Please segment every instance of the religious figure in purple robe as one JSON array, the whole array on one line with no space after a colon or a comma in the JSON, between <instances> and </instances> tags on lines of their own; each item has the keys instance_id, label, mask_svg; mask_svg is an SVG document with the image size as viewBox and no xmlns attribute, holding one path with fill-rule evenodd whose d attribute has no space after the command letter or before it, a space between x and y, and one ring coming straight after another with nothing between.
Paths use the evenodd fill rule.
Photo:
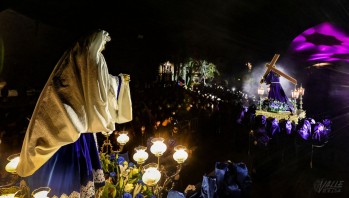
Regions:
<instances>
[{"instance_id":1,"label":"religious figure in purple robe","mask_svg":"<svg viewBox=\"0 0 349 198\"><path fill-rule=\"evenodd\" d=\"M268 85L270 85L270 89L268 95L268 99L270 100L277 101L285 103L289 106L289 109L292 113L294 110L294 108L292 104L288 99L280 83L280 75L277 74L272 71L270 71L266 77L262 80L262 84L264 82Z\"/></svg>"},{"instance_id":2,"label":"religious figure in purple robe","mask_svg":"<svg viewBox=\"0 0 349 198\"><path fill-rule=\"evenodd\" d=\"M272 99L278 101L287 103L288 99L280 83L280 75L277 74L272 71L271 70L264 80L267 85L270 85L270 90L268 95L268 99Z\"/></svg>"}]
</instances>

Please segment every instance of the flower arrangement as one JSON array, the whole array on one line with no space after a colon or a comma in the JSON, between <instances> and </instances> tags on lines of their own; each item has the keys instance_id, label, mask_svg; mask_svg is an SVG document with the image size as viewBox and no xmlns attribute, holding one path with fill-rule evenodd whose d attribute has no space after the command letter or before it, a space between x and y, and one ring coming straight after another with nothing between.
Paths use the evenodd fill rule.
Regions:
<instances>
[{"instance_id":1,"label":"flower arrangement","mask_svg":"<svg viewBox=\"0 0 349 198\"><path fill-rule=\"evenodd\" d=\"M280 112L289 111L290 109L289 105L287 103L278 101L276 100L268 99L266 99L262 101L261 100L262 104L261 106L262 110L265 110L269 112Z\"/></svg>"},{"instance_id":2,"label":"flower arrangement","mask_svg":"<svg viewBox=\"0 0 349 198\"><path fill-rule=\"evenodd\" d=\"M105 198L114 198L118 197L127 198L142 198L155 197L152 192L142 181L142 174L140 170L136 165L131 162L127 162L124 158L115 153L109 154L104 153L100 153L100 157L102 168L104 172L106 177L106 181L105 185L102 190L100 197Z\"/></svg>"}]
</instances>

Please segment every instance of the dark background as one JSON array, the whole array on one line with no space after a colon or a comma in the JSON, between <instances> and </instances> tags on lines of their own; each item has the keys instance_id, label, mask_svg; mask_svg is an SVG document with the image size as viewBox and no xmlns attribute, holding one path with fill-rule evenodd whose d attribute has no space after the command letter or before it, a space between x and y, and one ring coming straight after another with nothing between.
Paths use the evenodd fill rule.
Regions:
<instances>
[{"instance_id":1,"label":"dark background","mask_svg":"<svg viewBox=\"0 0 349 198\"><path fill-rule=\"evenodd\" d=\"M327 21L339 27L345 32L349 33L349 0L343 0L150 0L43 0L0 0L0 80L6 81L11 89L41 89L61 56L80 36L91 30L99 28L107 30L112 38L104 53L111 74L122 72L131 74L131 84L138 82L155 81L159 64L169 60L177 65L190 57L207 60L216 64L223 77L242 76L246 69L245 63L249 61L256 67L261 67L272 58L275 53L281 53L279 63L287 63L287 68L293 71L292 76L302 83L306 90L303 107L307 112L307 117L313 117L317 120L328 117L333 121L335 134L331 141L335 146L334 151L338 157L336 163L343 165L339 171L336 166L329 169L336 174L326 177L337 179L348 175L346 171L349 163L348 134L349 107L348 82L348 62L334 62L331 67L318 68L310 67L315 63L306 61L302 55L289 54L289 47L293 39L307 29ZM289 182L289 178L284 178L285 183ZM347 190L347 179L344 184Z\"/></svg>"},{"instance_id":2,"label":"dark background","mask_svg":"<svg viewBox=\"0 0 349 198\"><path fill-rule=\"evenodd\" d=\"M0 23L1 52L2 58L0 79L8 82L9 87L16 89L42 88L54 67L66 49L82 35L91 30L99 28L107 30L112 38L104 53L111 74L126 73L131 74L133 83L153 82L156 78L158 65L168 60L177 65L190 57L207 60L214 63L221 72L222 78L243 78L246 68L245 64L248 60L256 67L263 67L265 63L270 61L275 53L281 54L278 63L285 63L290 75L294 76L306 89L304 100L304 108L308 110L309 117L321 114L346 120L347 87L347 62L335 62L331 68L315 68L310 66L315 63L305 61L301 54L289 54L289 47L295 37L307 29L325 22L329 22L338 27L344 32L349 32L348 20L349 16L349 1L341 0L239 0L135 0L114 1L101 0L6 0L1 2Z\"/></svg>"},{"instance_id":3,"label":"dark background","mask_svg":"<svg viewBox=\"0 0 349 198\"><path fill-rule=\"evenodd\" d=\"M175 63L183 62L189 57L204 59L215 63L225 76L245 70L244 65L248 60L254 64L269 61L274 53L280 53L284 59L288 48L294 38L305 30L326 21L347 29L348 9L348 1L342 0L285 0L281 1L271 0L214 0L130 0L126 1L86 0L3 0L1 6L2 14L8 16L8 9L13 10L23 18L6 17L7 27L2 20L1 34L4 44L4 76L15 84L21 84L30 82L34 86L42 86L55 64L66 49L81 35L92 29L100 28L109 31L112 38L105 53L111 72L125 71L144 79L154 78L155 70L159 64L168 60ZM28 22L14 26L25 17ZM36 75L35 80L28 76ZM18 76L24 81L19 82ZM291 67L305 67L295 65ZM32 35L25 34L29 31Z\"/></svg>"}]
</instances>

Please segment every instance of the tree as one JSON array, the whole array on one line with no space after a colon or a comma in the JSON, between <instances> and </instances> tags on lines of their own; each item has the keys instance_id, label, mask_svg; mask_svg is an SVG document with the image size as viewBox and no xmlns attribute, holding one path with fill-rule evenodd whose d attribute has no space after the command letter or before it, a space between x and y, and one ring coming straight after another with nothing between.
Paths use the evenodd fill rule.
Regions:
<instances>
[{"instance_id":1,"label":"tree","mask_svg":"<svg viewBox=\"0 0 349 198\"><path fill-rule=\"evenodd\" d=\"M207 61L204 60L199 62L201 62L200 72L203 79L204 84L206 84L206 79L211 80L215 77L215 74L220 75L219 71L217 69L215 64L207 62Z\"/></svg>"},{"instance_id":2,"label":"tree","mask_svg":"<svg viewBox=\"0 0 349 198\"><path fill-rule=\"evenodd\" d=\"M215 76L221 75L220 74L220 73L217 69L216 65L205 60L199 60L191 58L189 58L188 61L183 64L180 64L182 68L180 68L181 73L181 77L185 80L187 86L189 86L193 83L191 82L196 79L198 84L198 82L202 82L206 85L207 80L213 80Z\"/></svg>"}]
</instances>

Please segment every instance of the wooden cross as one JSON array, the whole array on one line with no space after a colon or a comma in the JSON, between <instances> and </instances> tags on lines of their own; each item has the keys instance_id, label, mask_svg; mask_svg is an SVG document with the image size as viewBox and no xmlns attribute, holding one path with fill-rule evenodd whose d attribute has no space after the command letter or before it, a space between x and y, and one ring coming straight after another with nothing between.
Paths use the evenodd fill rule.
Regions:
<instances>
[{"instance_id":1,"label":"wooden cross","mask_svg":"<svg viewBox=\"0 0 349 198\"><path fill-rule=\"evenodd\" d=\"M290 76L284 73L276 68L275 64L278 59L280 55L281 54L275 54L271 61L271 62L266 64L267 69L264 74L260 82L261 83L265 82L264 81L264 80L269 73L271 71L272 71L277 74L284 77L285 78L294 84L297 85L297 80Z\"/></svg>"}]
</instances>

